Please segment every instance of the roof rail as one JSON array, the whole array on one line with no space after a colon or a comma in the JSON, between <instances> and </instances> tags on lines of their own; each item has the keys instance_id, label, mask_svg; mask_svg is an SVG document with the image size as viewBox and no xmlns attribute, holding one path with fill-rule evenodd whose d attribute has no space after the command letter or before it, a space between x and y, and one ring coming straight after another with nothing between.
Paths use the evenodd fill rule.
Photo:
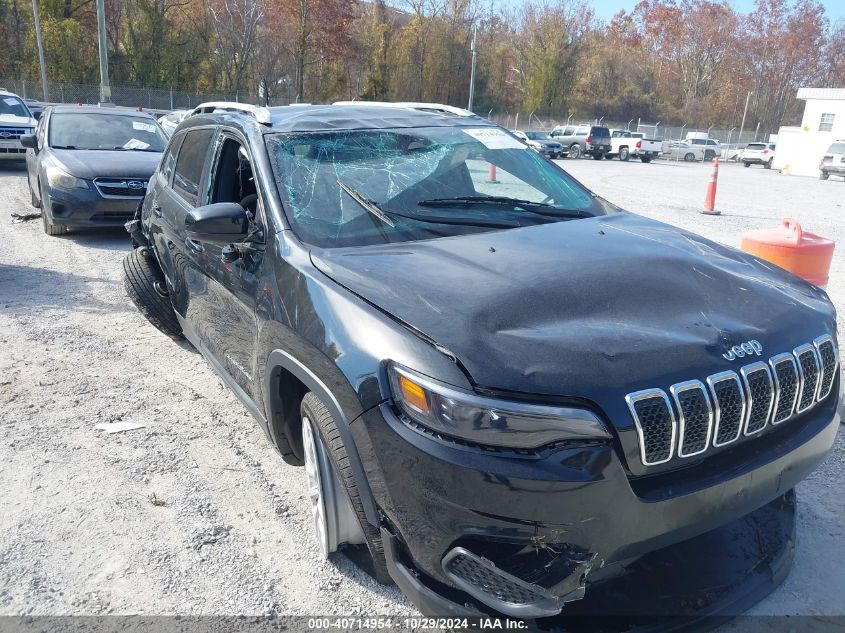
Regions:
<instances>
[{"instance_id":1,"label":"roof rail","mask_svg":"<svg viewBox=\"0 0 845 633\"><path fill-rule=\"evenodd\" d=\"M364 101L339 101L332 104L335 105L350 105L366 107L383 107L406 108L441 112L463 117L474 116L474 113L458 107L435 103L413 102L386 102Z\"/></svg>"},{"instance_id":2,"label":"roof rail","mask_svg":"<svg viewBox=\"0 0 845 633\"><path fill-rule=\"evenodd\" d=\"M259 123L267 125L271 124L271 116L268 108L235 102L207 102L198 105L192 110L188 116L192 116L198 114L212 113L218 111L240 112L251 115Z\"/></svg>"}]
</instances>

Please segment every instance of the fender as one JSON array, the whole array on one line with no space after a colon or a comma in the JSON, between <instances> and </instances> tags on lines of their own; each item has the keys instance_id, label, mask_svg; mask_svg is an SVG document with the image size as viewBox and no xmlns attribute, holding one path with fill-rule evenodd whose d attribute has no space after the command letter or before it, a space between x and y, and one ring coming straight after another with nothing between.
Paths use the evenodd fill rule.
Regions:
<instances>
[{"instance_id":1,"label":"fender","mask_svg":"<svg viewBox=\"0 0 845 633\"><path fill-rule=\"evenodd\" d=\"M274 349L267 358L264 386L269 412L281 411L281 404L277 389L272 385L278 368L282 368L289 372L302 382L307 388L318 396L335 419L343 440L367 520L375 527L379 526L378 513L371 489L349 427L354 420L349 420L331 389L308 367L289 353L280 349ZM270 423L271 432L276 435L275 426Z\"/></svg>"}]
</instances>

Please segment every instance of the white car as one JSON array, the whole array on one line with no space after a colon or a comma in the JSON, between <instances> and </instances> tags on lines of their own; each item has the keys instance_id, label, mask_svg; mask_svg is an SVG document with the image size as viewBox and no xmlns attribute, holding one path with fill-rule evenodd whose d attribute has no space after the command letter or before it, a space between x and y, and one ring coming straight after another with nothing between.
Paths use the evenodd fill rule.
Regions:
<instances>
[{"instance_id":1,"label":"white car","mask_svg":"<svg viewBox=\"0 0 845 633\"><path fill-rule=\"evenodd\" d=\"M836 140L828 149L821 161L819 166L820 172L820 179L827 180L830 175L838 175L845 178L845 140Z\"/></svg>"},{"instance_id":2,"label":"white car","mask_svg":"<svg viewBox=\"0 0 845 633\"><path fill-rule=\"evenodd\" d=\"M713 160L714 158L722 156L722 148L720 143L718 140L709 138L687 138L686 141L694 145L704 147L704 160Z\"/></svg>"},{"instance_id":3,"label":"white car","mask_svg":"<svg viewBox=\"0 0 845 633\"><path fill-rule=\"evenodd\" d=\"M25 160L26 149L20 143L21 136L33 134L37 122L22 99L13 93L0 89L0 160Z\"/></svg>"},{"instance_id":4,"label":"white car","mask_svg":"<svg viewBox=\"0 0 845 633\"><path fill-rule=\"evenodd\" d=\"M168 137L172 135L178 125L190 112L189 110L175 110L158 118L158 122L162 129L164 130Z\"/></svg>"},{"instance_id":5,"label":"white car","mask_svg":"<svg viewBox=\"0 0 845 633\"><path fill-rule=\"evenodd\" d=\"M665 141L663 144L663 155L669 159L683 160L687 162L703 161L705 156L705 150L703 146L695 145L688 141Z\"/></svg>"},{"instance_id":6,"label":"white car","mask_svg":"<svg viewBox=\"0 0 845 633\"><path fill-rule=\"evenodd\" d=\"M552 139L546 132L538 131L527 131L513 130L512 133L523 141L532 149L545 156L552 158L559 158L563 153L563 146L558 142Z\"/></svg>"},{"instance_id":7,"label":"white car","mask_svg":"<svg viewBox=\"0 0 845 633\"><path fill-rule=\"evenodd\" d=\"M776 146L772 143L749 143L743 151L741 156L741 160L746 168L754 164L762 165L766 169L770 169L772 165Z\"/></svg>"}]
</instances>

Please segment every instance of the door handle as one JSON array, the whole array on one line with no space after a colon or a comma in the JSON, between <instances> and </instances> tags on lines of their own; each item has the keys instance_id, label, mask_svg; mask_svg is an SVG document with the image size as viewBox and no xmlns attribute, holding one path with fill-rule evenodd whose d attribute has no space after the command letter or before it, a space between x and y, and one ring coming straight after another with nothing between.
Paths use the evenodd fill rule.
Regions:
<instances>
[{"instance_id":1,"label":"door handle","mask_svg":"<svg viewBox=\"0 0 845 633\"><path fill-rule=\"evenodd\" d=\"M195 253L201 253L205 250L201 243L189 238L185 239L185 243L189 250Z\"/></svg>"},{"instance_id":2,"label":"door handle","mask_svg":"<svg viewBox=\"0 0 845 633\"><path fill-rule=\"evenodd\" d=\"M160 206L156 205L154 205L152 209L153 214L157 217L162 217L162 210Z\"/></svg>"}]
</instances>

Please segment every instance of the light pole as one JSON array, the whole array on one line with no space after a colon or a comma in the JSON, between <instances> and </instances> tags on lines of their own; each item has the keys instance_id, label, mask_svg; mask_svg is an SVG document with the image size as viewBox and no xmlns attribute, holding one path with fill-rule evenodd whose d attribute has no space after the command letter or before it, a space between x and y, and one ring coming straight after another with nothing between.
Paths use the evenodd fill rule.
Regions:
<instances>
[{"instance_id":1,"label":"light pole","mask_svg":"<svg viewBox=\"0 0 845 633\"><path fill-rule=\"evenodd\" d=\"M46 75L46 69L43 42L42 38L39 13L37 6L36 0L32 0L33 17L36 37L40 68L43 96L45 102L49 101L49 93Z\"/></svg>"},{"instance_id":2,"label":"light pole","mask_svg":"<svg viewBox=\"0 0 845 633\"><path fill-rule=\"evenodd\" d=\"M744 108L743 115L738 138L738 145L742 143L742 134L744 129L744 125L746 120L746 116L750 97L753 93L753 91L749 91L747 94L746 100Z\"/></svg>"},{"instance_id":3,"label":"light pole","mask_svg":"<svg viewBox=\"0 0 845 633\"><path fill-rule=\"evenodd\" d=\"M471 44L471 72L468 104L467 109L472 113L474 94L474 87L476 67L477 52L476 48L477 26L474 27L473 36Z\"/></svg>"},{"instance_id":4,"label":"light pole","mask_svg":"<svg viewBox=\"0 0 845 633\"><path fill-rule=\"evenodd\" d=\"M110 102L111 98L111 94L109 81L108 62L106 43L105 17L104 0L97 0L96 4L98 25L98 37L99 53L100 73L101 77L100 86L100 102Z\"/></svg>"}]
</instances>

